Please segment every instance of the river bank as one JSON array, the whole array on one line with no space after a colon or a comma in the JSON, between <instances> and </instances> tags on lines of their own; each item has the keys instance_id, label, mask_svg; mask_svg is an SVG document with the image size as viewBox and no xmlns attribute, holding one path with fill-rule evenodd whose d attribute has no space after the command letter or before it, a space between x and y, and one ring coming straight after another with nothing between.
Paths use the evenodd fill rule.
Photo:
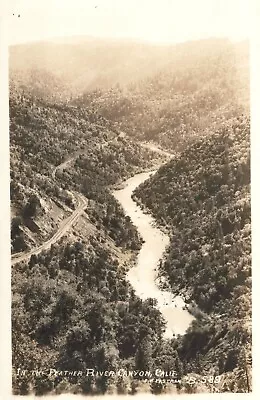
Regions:
<instances>
[{"instance_id":1,"label":"river bank","mask_svg":"<svg viewBox=\"0 0 260 400\"><path fill-rule=\"evenodd\" d=\"M165 337L170 338L174 335L184 334L194 317L188 312L185 302L181 296L174 295L171 291L162 289L159 284L158 279L158 266L159 262L163 257L165 250L169 243L170 239L168 234L158 227L155 220L150 214L146 212L132 199L132 195L136 187L138 186L156 172L156 170L136 174L132 177L126 180L121 188L113 191L114 197L119 201L123 208L126 215L130 217L144 241L144 242L138 255L136 265L129 270L127 274L127 278L139 297L143 299L152 298L156 300L156 306L162 314L166 322L166 328Z\"/></svg>"}]
</instances>

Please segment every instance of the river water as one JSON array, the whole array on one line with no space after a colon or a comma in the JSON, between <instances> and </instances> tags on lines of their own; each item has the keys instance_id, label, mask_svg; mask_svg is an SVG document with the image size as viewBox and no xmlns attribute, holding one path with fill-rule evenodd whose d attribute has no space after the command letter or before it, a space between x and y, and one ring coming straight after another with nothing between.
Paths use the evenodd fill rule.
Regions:
<instances>
[{"instance_id":1,"label":"river water","mask_svg":"<svg viewBox=\"0 0 260 400\"><path fill-rule=\"evenodd\" d=\"M170 292L159 288L157 280L158 263L162 257L166 247L169 243L169 236L156 227L154 218L149 214L143 212L141 208L132 200L131 196L135 188L157 171L147 172L137 174L124 182L124 188L113 192L117 200L121 203L126 215L128 215L138 230L144 241L141 249L139 253L136 266L130 269L127 275L127 278L135 290L137 295L142 299L153 298L157 300L157 307L162 314L166 322L166 328L165 337L172 338L173 334L184 334L191 322L194 318L187 310L182 308L186 305L184 301L180 296L175 296Z\"/></svg>"}]
</instances>

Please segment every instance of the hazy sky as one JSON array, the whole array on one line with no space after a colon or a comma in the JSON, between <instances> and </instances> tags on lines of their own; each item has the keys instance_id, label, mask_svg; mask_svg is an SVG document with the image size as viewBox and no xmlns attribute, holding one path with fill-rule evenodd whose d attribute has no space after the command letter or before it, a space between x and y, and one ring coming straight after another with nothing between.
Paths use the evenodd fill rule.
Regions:
<instances>
[{"instance_id":1,"label":"hazy sky","mask_svg":"<svg viewBox=\"0 0 260 400\"><path fill-rule=\"evenodd\" d=\"M236 39L240 39L248 36L250 28L250 9L249 0L13 0L7 0L9 4L9 40L11 44L61 36L76 35L88 35L102 37L119 37L136 38L158 42L176 42L214 36L225 36Z\"/></svg>"}]
</instances>

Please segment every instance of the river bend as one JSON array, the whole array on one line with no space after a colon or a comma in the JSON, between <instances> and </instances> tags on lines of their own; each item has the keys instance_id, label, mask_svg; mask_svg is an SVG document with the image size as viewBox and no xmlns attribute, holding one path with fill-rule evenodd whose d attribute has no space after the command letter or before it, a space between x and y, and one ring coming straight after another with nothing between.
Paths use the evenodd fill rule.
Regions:
<instances>
[{"instance_id":1,"label":"river bend","mask_svg":"<svg viewBox=\"0 0 260 400\"><path fill-rule=\"evenodd\" d=\"M153 298L157 300L157 307L162 314L166 322L166 328L165 337L170 338L175 334L184 334L194 317L184 308L185 304L184 300L179 296L175 296L169 291L160 289L157 280L158 263L163 256L166 247L169 243L169 236L156 227L155 221L153 217L142 210L131 197L134 189L147 179L156 171L151 172L145 172L137 174L124 182L123 189L115 190L113 194L123 207L125 214L129 216L139 232L144 241L138 256L136 266L128 270L127 279L135 290L137 295L142 299Z\"/></svg>"}]
</instances>

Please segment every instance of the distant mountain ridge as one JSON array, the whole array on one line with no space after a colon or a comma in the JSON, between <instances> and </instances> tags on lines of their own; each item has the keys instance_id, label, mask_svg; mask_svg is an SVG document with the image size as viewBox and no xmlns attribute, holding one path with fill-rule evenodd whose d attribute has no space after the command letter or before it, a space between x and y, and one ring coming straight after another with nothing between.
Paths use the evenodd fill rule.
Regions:
<instances>
[{"instance_id":1,"label":"distant mountain ridge","mask_svg":"<svg viewBox=\"0 0 260 400\"><path fill-rule=\"evenodd\" d=\"M169 64L188 56L191 61L194 54L202 55L203 51L208 52L211 47L213 53L222 48L228 47L236 49L241 55L245 50L248 43L234 44L224 39L212 39L183 43L175 45L158 45L121 40L108 40L80 37L82 38L68 38L60 39L58 43L53 41L40 42L11 46L9 50L10 56L10 75L20 76L24 82L32 86L37 83L30 75L31 71L38 69L45 73L56 77L64 85L68 87L73 95L81 95L85 90L102 89L107 89L118 84L125 86L152 76L163 68L168 68Z\"/></svg>"}]
</instances>

